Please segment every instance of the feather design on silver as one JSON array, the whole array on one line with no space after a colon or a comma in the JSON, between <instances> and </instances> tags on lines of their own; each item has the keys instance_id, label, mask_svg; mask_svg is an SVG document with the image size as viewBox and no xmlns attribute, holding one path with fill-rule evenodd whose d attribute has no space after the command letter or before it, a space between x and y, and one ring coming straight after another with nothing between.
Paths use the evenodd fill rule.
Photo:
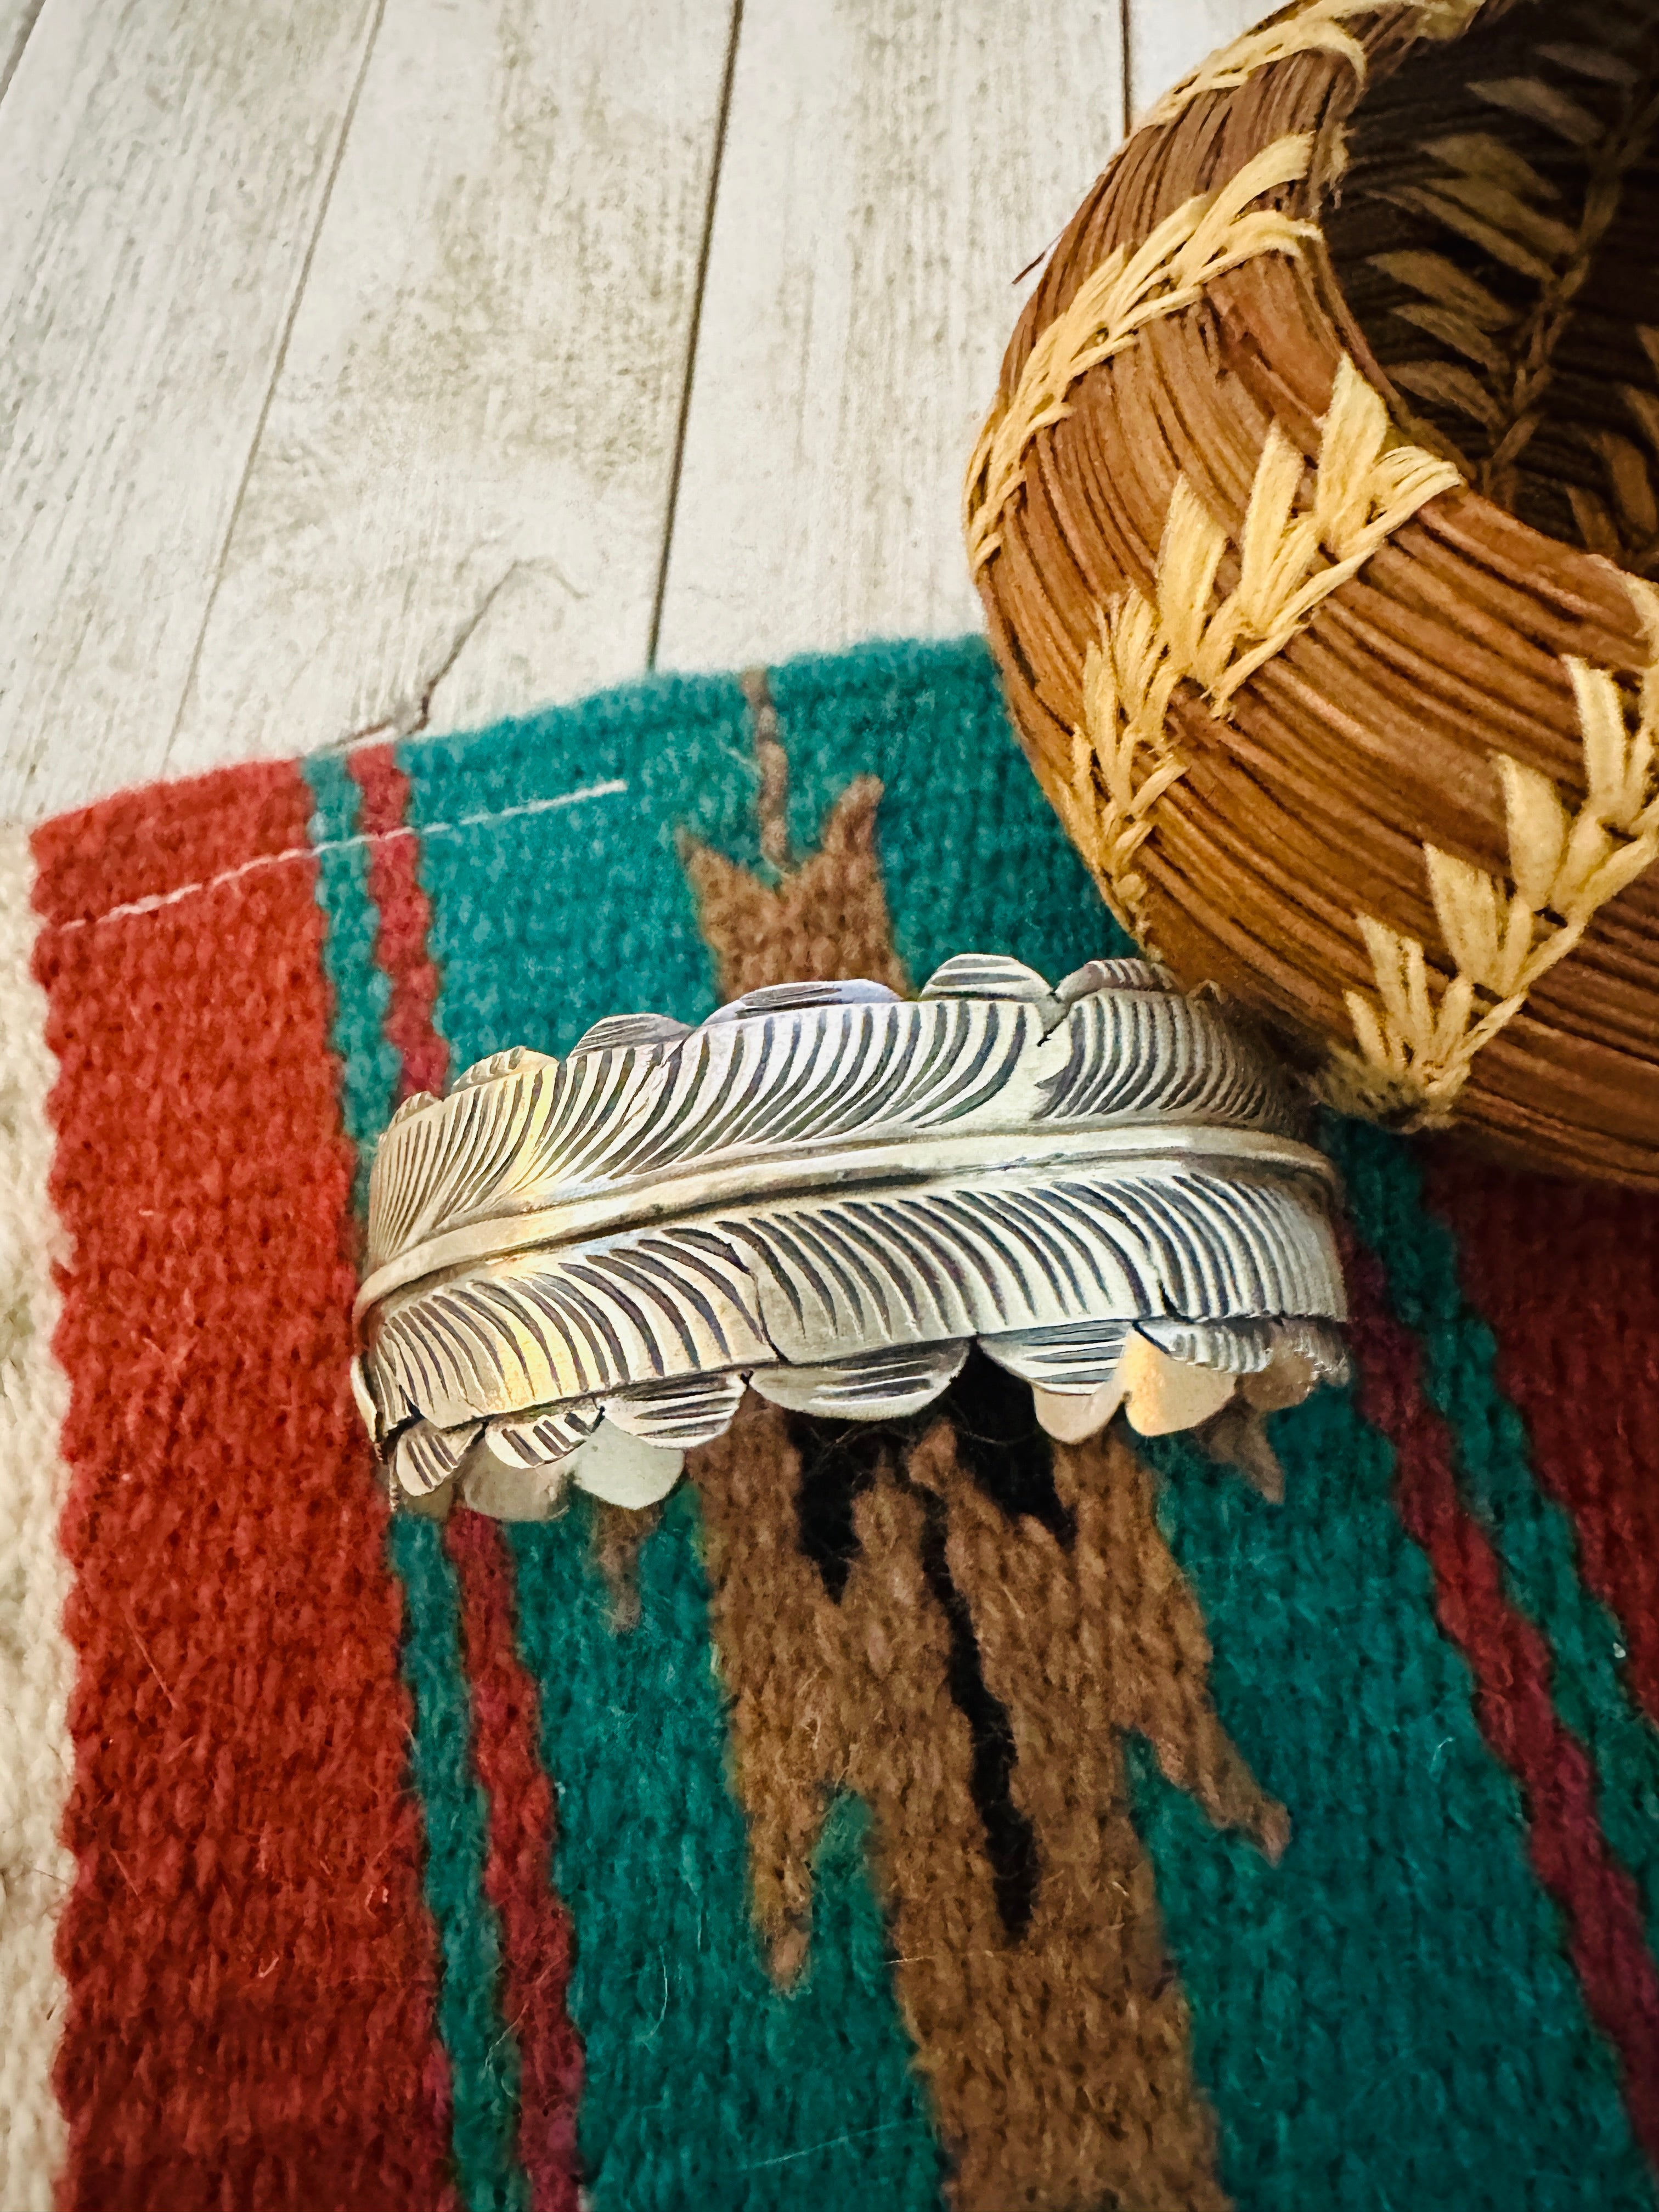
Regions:
<instances>
[{"instance_id":1,"label":"feather design on silver","mask_svg":"<svg viewBox=\"0 0 1659 2212\"><path fill-rule=\"evenodd\" d=\"M492 1498L512 1468L558 1467L634 1498L653 1481L650 1451L667 1462L721 1432L749 1381L783 1404L876 1419L914 1409L947 1387L972 1341L1033 1383L1043 1418L1073 1425L1127 1368L1255 1374L1293 1340L1310 1376L1340 1368L1343 1291L1328 1216L1329 1168L1304 1141L1278 1073L1205 1001L1184 999L1164 972L1140 961L1093 963L1053 989L1033 970L996 956L961 955L910 1002L871 983L792 985L752 993L693 1030L659 1015L616 1016L595 1025L562 1062L522 1050L496 1054L461 1076L445 1101L411 1101L387 1129L372 1173L368 1277L359 1301L358 1399L374 1437L410 1491L462 1478L469 1455L490 1454Z\"/></svg>"}]
</instances>

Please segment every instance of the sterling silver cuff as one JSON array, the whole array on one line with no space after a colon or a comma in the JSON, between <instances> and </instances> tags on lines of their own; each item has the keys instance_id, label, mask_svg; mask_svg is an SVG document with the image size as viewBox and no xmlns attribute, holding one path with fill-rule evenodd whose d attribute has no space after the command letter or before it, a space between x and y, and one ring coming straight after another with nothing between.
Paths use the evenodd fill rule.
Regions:
<instances>
[{"instance_id":1,"label":"sterling silver cuff","mask_svg":"<svg viewBox=\"0 0 1659 2212\"><path fill-rule=\"evenodd\" d=\"M560 1510L571 1481L619 1504L645 1505L673 1486L685 1452L725 1431L747 1385L787 1408L864 1420L913 1413L946 1389L974 1344L1033 1388L1038 1419L1063 1440L1092 1434L1121 1407L1143 1434L1205 1422L1241 1389L1254 1406L1285 1405L1343 1370L1344 1291L1328 1214L1332 1170L1304 1140L1279 1075L1205 1000L1184 998L1166 972L1139 961L1092 962L1056 987L1012 959L964 954L945 963L913 1002L870 982L801 983L752 992L694 1028L652 1013L599 1021L562 1060L515 1048L468 1069L444 1100L411 1097L389 1127L374 1162L353 1387L373 1439L405 1501L465 1499L502 1517L543 1518Z\"/></svg>"}]
</instances>

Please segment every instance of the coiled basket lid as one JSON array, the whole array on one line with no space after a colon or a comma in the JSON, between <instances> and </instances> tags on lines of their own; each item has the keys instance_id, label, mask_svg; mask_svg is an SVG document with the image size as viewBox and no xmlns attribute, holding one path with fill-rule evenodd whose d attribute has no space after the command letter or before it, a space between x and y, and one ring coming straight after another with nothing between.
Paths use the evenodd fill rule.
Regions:
<instances>
[{"instance_id":1,"label":"coiled basket lid","mask_svg":"<svg viewBox=\"0 0 1659 2212\"><path fill-rule=\"evenodd\" d=\"M1119 918L1190 983L1212 978L1291 1040L1334 1102L1406 1127L1464 1125L1536 1165L1659 1187L1659 12L1650 1L1307 0L1215 57L1164 100L1121 151L1071 223L1017 328L966 487L967 541L1014 716L1038 775Z\"/></svg>"}]
</instances>

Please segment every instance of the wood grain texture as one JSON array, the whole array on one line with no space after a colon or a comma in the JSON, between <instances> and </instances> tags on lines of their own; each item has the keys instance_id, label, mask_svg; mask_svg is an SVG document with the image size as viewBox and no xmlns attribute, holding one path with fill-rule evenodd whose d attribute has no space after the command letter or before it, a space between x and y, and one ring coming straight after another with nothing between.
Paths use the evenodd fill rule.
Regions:
<instances>
[{"instance_id":1,"label":"wood grain texture","mask_svg":"<svg viewBox=\"0 0 1659 2212\"><path fill-rule=\"evenodd\" d=\"M240 753L307 752L359 732L472 724L629 677L645 665L730 23L730 0L390 0L249 481L167 767L182 772Z\"/></svg>"},{"instance_id":2,"label":"wood grain texture","mask_svg":"<svg viewBox=\"0 0 1659 2212\"><path fill-rule=\"evenodd\" d=\"M0 6L0 100L4 99L40 9L42 0L5 0Z\"/></svg>"},{"instance_id":3,"label":"wood grain texture","mask_svg":"<svg viewBox=\"0 0 1659 2212\"><path fill-rule=\"evenodd\" d=\"M1050 244L1112 149L1121 118L1121 23L1116 5L1073 0L1030 10L987 0L896 9L880 0L830 0L808 11L787 0L750 0L745 9L714 229L659 653L665 666L719 665L837 647L869 634L943 635L978 626L958 524L961 475L1024 292L1012 279Z\"/></svg>"},{"instance_id":4,"label":"wood grain texture","mask_svg":"<svg viewBox=\"0 0 1659 2212\"><path fill-rule=\"evenodd\" d=\"M1268 0L1125 0L1129 10L1130 111L1139 116L1212 52L1230 43L1275 10Z\"/></svg>"},{"instance_id":5,"label":"wood grain texture","mask_svg":"<svg viewBox=\"0 0 1659 2212\"><path fill-rule=\"evenodd\" d=\"M37 817L105 788L160 774L246 461L375 21L375 0L240 0L233 9L174 0L48 0L22 51L0 112L0 816Z\"/></svg>"},{"instance_id":6,"label":"wood grain texture","mask_svg":"<svg viewBox=\"0 0 1659 2212\"><path fill-rule=\"evenodd\" d=\"M0 817L36 818L127 783L259 754L313 750L363 731L458 726L629 676L644 667L664 548L733 0L0 0ZM1036 14L966 0L893 10L870 0L748 0L724 158L661 636L665 665L730 664L880 632L945 632L978 623L957 530L959 473L1024 289L1009 280L1048 244L1110 149L1122 105L1121 20L1113 1L1069 0ZM1255 13L1255 0L1127 0L1138 105Z\"/></svg>"}]
</instances>

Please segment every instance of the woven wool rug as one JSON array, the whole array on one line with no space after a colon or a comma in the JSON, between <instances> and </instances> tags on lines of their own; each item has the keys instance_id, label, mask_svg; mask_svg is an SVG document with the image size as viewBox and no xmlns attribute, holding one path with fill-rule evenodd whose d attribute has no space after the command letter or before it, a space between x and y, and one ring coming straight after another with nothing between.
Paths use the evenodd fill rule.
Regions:
<instances>
[{"instance_id":1,"label":"woven wool rug","mask_svg":"<svg viewBox=\"0 0 1659 2212\"><path fill-rule=\"evenodd\" d=\"M977 645L877 647L744 678L660 682L463 738L236 770L115 799L0 848L0 1974L3 2212L457 2207L664 2212L704 2207L1301 2212L1654 2207L1659 2097L1659 1205L1331 1123L1346 1182L1357 1380L1273 1420L1282 1499L1178 1441L1050 1447L1019 1384L979 1364L909 1428L841 1429L756 1403L657 1513L632 1517L584 1499L546 1527L387 1516L345 1376L367 1159L399 1097L515 1042L556 1052L603 1014L653 1007L690 1019L767 981L858 974L902 986L959 950L1011 952L1054 977L1122 946L1007 736L988 659Z\"/></svg>"}]
</instances>

